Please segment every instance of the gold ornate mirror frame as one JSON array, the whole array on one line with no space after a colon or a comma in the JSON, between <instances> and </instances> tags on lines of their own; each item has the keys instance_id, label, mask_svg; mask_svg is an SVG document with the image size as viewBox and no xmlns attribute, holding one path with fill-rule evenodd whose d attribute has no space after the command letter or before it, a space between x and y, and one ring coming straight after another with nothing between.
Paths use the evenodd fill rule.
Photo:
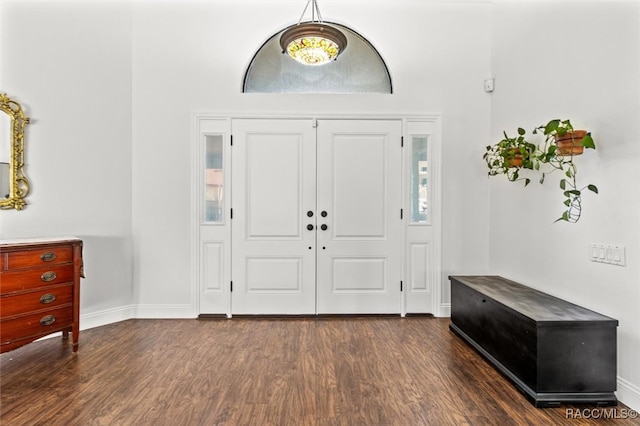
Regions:
<instances>
[{"instance_id":1,"label":"gold ornate mirror frame","mask_svg":"<svg viewBox=\"0 0 640 426\"><path fill-rule=\"evenodd\" d=\"M9 171L9 190L8 197L4 196L8 194L0 194L0 209L11 209L22 210L26 205L25 199L30 189L28 180L24 173L24 133L25 125L29 123L29 118L25 116L21 106L19 103L11 99L5 93L0 93L0 109L10 117L10 124Z\"/></svg>"}]
</instances>

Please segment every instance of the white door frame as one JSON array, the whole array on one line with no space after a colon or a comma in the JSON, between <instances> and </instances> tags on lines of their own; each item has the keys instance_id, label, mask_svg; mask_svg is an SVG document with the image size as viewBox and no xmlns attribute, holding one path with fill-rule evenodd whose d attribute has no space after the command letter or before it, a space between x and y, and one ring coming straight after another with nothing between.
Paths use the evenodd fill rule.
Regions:
<instances>
[{"instance_id":1,"label":"white door frame","mask_svg":"<svg viewBox=\"0 0 640 426\"><path fill-rule=\"evenodd\" d=\"M231 317L231 290L230 278L231 264L230 253L231 237L230 202L225 203L225 222L214 224L206 223L203 216L204 206L204 154L202 148L204 138L212 128L224 136L225 176L231 177L230 157L232 150L231 120L236 119L291 119L402 120L404 148L402 170L402 188L404 212L403 233L403 269L402 316L413 313L430 313L437 317L448 316L448 305L442 302L444 280L441 271L441 232L442 224L441 179L442 118L440 114L387 114L353 115L325 114L314 115L304 114L220 113L201 111L192 113L191 174L191 298L194 312L204 316L211 314ZM408 189L410 160L410 143L414 136L428 136L429 144L430 215L427 223L409 224L410 201ZM215 313L203 308L202 294L213 281L217 299ZM211 251L206 249L212 245L220 251L218 269L210 267L205 260L211 258ZM215 229L220 238L210 239L211 229ZM428 235L429 241L423 241L424 235ZM423 266L417 265L417 261L424 262ZM412 280L421 282L416 286ZM215 269L214 277L210 276Z\"/></svg>"}]
</instances>

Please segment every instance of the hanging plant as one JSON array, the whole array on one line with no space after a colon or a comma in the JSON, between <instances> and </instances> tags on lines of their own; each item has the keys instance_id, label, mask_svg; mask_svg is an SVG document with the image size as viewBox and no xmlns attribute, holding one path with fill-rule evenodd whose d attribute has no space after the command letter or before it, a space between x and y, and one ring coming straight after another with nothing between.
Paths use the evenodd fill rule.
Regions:
<instances>
[{"instance_id":1,"label":"hanging plant","mask_svg":"<svg viewBox=\"0 0 640 426\"><path fill-rule=\"evenodd\" d=\"M519 176L522 169L541 172L539 183L544 183L546 176L552 173L560 171L564 175L559 184L564 196L563 204L565 209L556 221L575 223L580 219L582 211L582 196L586 190L598 194L598 189L593 183L582 187L578 185L577 176L578 169L573 160L575 155L581 155L584 149L595 149L595 143L590 133L584 130L575 130L569 120L554 119L534 129L533 134L543 133L545 140L538 146L526 140L526 131L522 128L518 128L518 137L510 137L503 131L504 138L494 145L487 146L483 158L487 164L489 176L505 175L508 180L513 182L524 181L524 187L530 183L531 178Z\"/></svg>"},{"instance_id":2,"label":"hanging plant","mask_svg":"<svg viewBox=\"0 0 640 426\"><path fill-rule=\"evenodd\" d=\"M548 173L559 171L564 172L564 177L560 180L559 185L565 198L563 203L566 208L556 221L563 221L575 223L580 219L582 211L582 196L585 190L598 194L598 189L594 184L589 184L582 187L578 185L577 178L578 169L573 160L575 155L581 155L584 149L596 149L595 143L590 133L584 130L575 130L569 120L552 119L546 124L540 126L533 130L534 134L540 132L545 136L545 140L537 156L540 162L547 164L552 168L551 172L543 173L539 183L543 183L545 178Z\"/></svg>"},{"instance_id":3,"label":"hanging plant","mask_svg":"<svg viewBox=\"0 0 640 426\"><path fill-rule=\"evenodd\" d=\"M528 142L525 138L526 131L522 128L518 128L518 137L509 137L506 132L503 132L504 138L494 145L486 147L486 151L483 157L489 169L488 176L505 175L508 180L513 182L523 180L526 187L530 182L530 178L520 178L520 170L536 168L538 162L535 157L536 148L535 144Z\"/></svg>"}]
</instances>

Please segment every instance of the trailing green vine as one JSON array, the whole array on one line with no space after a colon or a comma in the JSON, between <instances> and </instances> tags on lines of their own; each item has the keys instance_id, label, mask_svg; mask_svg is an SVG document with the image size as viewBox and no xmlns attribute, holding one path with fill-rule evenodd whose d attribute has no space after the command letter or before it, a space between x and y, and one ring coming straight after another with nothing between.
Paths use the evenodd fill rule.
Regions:
<instances>
[{"instance_id":1,"label":"trailing green vine","mask_svg":"<svg viewBox=\"0 0 640 426\"><path fill-rule=\"evenodd\" d=\"M524 181L524 187L530 183L530 178L520 176L520 171L524 169L541 172L539 183L543 184L548 174L560 172L564 175L559 182L559 186L563 193L564 198L563 202L564 210L556 222L561 221L572 223L577 223L582 214L582 196L587 190L597 194L599 189L593 184L579 186L577 179L578 170L573 157L584 149L596 149L595 143L590 133L575 129L569 120L554 119L545 124L535 128L532 134L543 133L545 140L538 146L526 140L526 131L522 128L518 128L518 136L511 138L503 131L504 138L496 144L487 147L483 157L489 169L488 176L494 176L504 174L510 182ZM568 151L565 151L564 143L568 144ZM563 145L560 150L560 141Z\"/></svg>"}]
</instances>

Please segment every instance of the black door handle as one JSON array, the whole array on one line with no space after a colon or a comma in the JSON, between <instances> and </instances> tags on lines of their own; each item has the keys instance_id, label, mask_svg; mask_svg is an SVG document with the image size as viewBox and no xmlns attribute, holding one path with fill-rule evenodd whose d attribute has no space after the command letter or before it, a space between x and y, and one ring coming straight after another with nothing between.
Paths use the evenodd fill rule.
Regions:
<instances>
[{"instance_id":1,"label":"black door handle","mask_svg":"<svg viewBox=\"0 0 640 426\"><path fill-rule=\"evenodd\" d=\"M328 227L326 224L322 224L321 226L321 230L325 231L326 229L327 231Z\"/></svg>"},{"instance_id":2,"label":"black door handle","mask_svg":"<svg viewBox=\"0 0 640 426\"><path fill-rule=\"evenodd\" d=\"M307 230L311 231L312 229L313 231L314 227L312 224L308 224L307 226Z\"/></svg>"},{"instance_id":3,"label":"black door handle","mask_svg":"<svg viewBox=\"0 0 640 426\"><path fill-rule=\"evenodd\" d=\"M313 217L313 213L314 215L313 211L309 210L307 213L308 218L309 217Z\"/></svg>"},{"instance_id":4,"label":"black door handle","mask_svg":"<svg viewBox=\"0 0 640 426\"><path fill-rule=\"evenodd\" d=\"M327 216L327 212L326 211L322 211L321 214L322 217L326 217Z\"/></svg>"}]
</instances>

